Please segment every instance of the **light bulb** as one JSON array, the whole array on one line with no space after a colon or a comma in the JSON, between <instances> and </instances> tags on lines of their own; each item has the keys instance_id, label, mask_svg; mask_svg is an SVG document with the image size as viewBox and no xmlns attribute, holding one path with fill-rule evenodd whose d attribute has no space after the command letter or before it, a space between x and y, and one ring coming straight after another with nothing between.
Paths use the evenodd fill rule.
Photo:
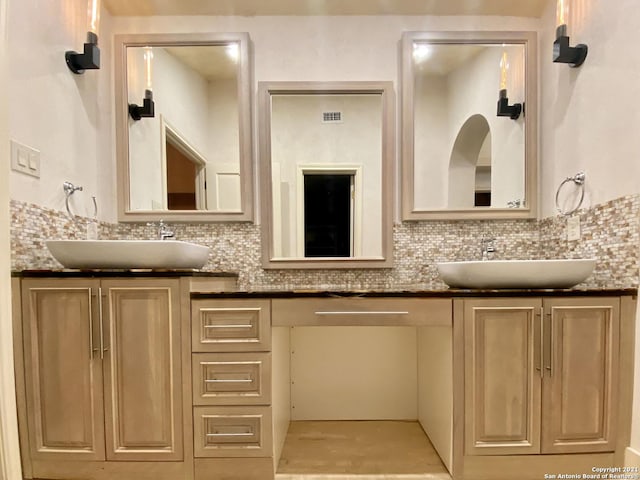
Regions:
<instances>
[{"instance_id":1,"label":"light bulb","mask_svg":"<svg viewBox=\"0 0 640 480\"><path fill-rule=\"evenodd\" d=\"M233 61L237 61L239 57L239 45L236 43L231 43L233 44L228 44L225 49L227 54Z\"/></svg>"},{"instance_id":2,"label":"light bulb","mask_svg":"<svg viewBox=\"0 0 640 480\"><path fill-rule=\"evenodd\" d=\"M500 90L506 90L507 86L507 74L509 67L506 50L504 51L501 58L500 65L501 72L500 75Z\"/></svg>"},{"instance_id":3,"label":"light bulb","mask_svg":"<svg viewBox=\"0 0 640 480\"><path fill-rule=\"evenodd\" d=\"M556 24L556 26L565 25L567 24L568 8L568 0L557 0Z\"/></svg>"},{"instance_id":4,"label":"light bulb","mask_svg":"<svg viewBox=\"0 0 640 480\"><path fill-rule=\"evenodd\" d=\"M88 0L88 20L89 26L88 30L93 33L97 35L99 26L100 16L100 0Z\"/></svg>"},{"instance_id":5,"label":"light bulb","mask_svg":"<svg viewBox=\"0 0 640 480\"><path fill-rule=\"evenodd\" d=\"M425 60L430 57L432 53L432 49L430 45L425 44L421 44L417 43L419 44L414 44L413 49L413 57L416 62L420 62Z\"/></svg>"},{"instance_id":6,"label":"light bulb","mask_svg":"<svg viewBox=\"0 0 640 480\"><path fill-rule=\"evenodd\" d=\"M146 85L146 89L152 91L152 64L153 54L152 47L145 47L144 58L145 63Z\"/></svg>"}]
</instances>

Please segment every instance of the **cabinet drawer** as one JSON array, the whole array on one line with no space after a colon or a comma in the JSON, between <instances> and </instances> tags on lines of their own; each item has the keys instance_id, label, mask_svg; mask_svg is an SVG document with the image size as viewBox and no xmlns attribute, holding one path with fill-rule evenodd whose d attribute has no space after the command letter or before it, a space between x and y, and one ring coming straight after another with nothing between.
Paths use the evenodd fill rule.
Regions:
<instances>
[{"instance_id":1,"label":"cabinet drawer","mask_svg":"<svg viewBox=\"0 0 640 480\"><path fill-rule=\"evenodd\" d=\"M192 347L195 352L262 351L270 351L271 346L270 329L270 300L236 300L192 300Z\"/></svg>"},{"instance_id":2,"label":"cabinet drawer","mask_svg":"<svg viewBox=\"0 0 640 480\"><path fill-rule=\"evenodd\" d=\"M272 446L271 434L272 428L271 407L264 406L260 407L194 407L194 457L268 457L272 455Z\"/></svg>"},{"instance_id":3,"label":"cabinet drawer","mask_svg":"<svg viewBox=\"0 0 640 480\"><path fill-rule=\"evenodd\" d=\"M202 353L194 354L192 359L193 383L193 401L195 405L243 405L247 404L262 405L269 405L271 401L271 384L270 380L271 364L271 353Z\"/></svg>"},{"instance_id":4,"label":"cabinet drawer","mask_svg":"<svg viewBox=\"0 0 640 480\"><path fill-rule=\"evenodd\" d=\"M273 322L274 326L358 326L362 325L381 326L452 326L452 300L445 298L381 298L359 297L343 297L336 298L272 299L272 306Z\"/></svg>"}]
</instances>

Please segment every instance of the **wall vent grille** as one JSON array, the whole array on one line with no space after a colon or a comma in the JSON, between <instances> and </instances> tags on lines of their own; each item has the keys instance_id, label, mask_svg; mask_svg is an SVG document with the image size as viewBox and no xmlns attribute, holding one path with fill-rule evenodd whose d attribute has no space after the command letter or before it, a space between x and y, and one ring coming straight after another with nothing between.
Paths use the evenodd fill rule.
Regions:
<instances>
[{"instance_id":1,"label":"wall vent grille","mask_svg":"<svg viewBox=\"0 0 640 480\"><path fill-rule=\"evenodd\" d=\"M323 112L323 116L322 121L324 123L342 123L342 112L338 111L332 111L328 112Z\"/></svg>"}]
</instances>

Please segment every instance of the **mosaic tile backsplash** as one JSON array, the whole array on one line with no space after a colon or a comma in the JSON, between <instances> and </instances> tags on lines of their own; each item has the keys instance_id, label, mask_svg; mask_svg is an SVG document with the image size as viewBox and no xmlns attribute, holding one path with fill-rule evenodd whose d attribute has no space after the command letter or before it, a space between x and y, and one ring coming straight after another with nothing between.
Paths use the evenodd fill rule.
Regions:
<instances>
[{"instance_id":1,"label":"mosaic tile backsplash","mask_svg":"<svg viewBox=\"0 0 640 480\"><path fill-rule=\"evenodd\" d=\"M305 289L340 290L424 290L445 288L436 271L435 263L441 261L480 259L480 238L485 234L496 239L495 259L564 258L598 258L595 273L581 286L618 288L638 286L640 274L640 194L621 198L575 213L581 217L582 236L579 241L567 242L566 237L566 217L556 216L541 220L403 222L394 226L394 267L389 269L341 270L264 270L261 265L261 235L259 226L243 223L212 224L208 223L171 224L177 239L207 245L211 248L210 258L203 270L212 271L237 272L239 289L247 291ZM85 239L92 220L82 217L70 217L63 212L11 200L11 241L13 270L36 269L61 269L61 265L51 257L44 243L46 239ZM99 222L98 228L99 239L156 239L156 228L143 224L114 224Z\"/></svg>"}]
</instances>

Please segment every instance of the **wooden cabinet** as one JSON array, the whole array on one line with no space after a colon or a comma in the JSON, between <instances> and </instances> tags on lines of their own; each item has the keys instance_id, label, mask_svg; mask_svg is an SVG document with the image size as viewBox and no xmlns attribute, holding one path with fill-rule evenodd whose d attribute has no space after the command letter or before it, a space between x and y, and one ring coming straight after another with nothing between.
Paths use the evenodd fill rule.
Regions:
<instances>
[{"instance_id":1,"label":"wooden cabinet","mask_svg":"<svg viewBox=\"0 0 640 480\"><path fill-rule=\"evenodd\" d=\"M98 305L94 299L100 285L98 281L72 279L62 281L24 280L23 315L25 378L30 455L35 460L105 460L102 364L96 351Z\"/></svg>"},{"instance_id":2,"label":"wooden cabinet","mask_svg":"<svg viewBox=\"0 0 640 480\"><path fill-rule=\"evenodd\" d=\"M543 410L542 453L600 452L615 451L617 416L617 401L619 365L619 338L620 332L619 299L593 298L578 301L569 299L550 299L545 301L545 327L549 333L545 347L549 352L546 356L543 385Z\"/></svg>"},{"instance_id":3,"label":"wooden cabinet","mask_svg":"<svg viewBox=\"0 0 640 480\"><path fill-rule=\"evenodd\" d=\"M271 399L271 300L246 298L242 299L199 299L191 301L193 417L194 472L196 480L224 480L228 479L265 480L274 478L273 451L273 433Z\"/></svg>"},{"instance_id":4,"label":"wooden cabinet","mask_svg":"<svg viewBox=\"0 0 640 480\"><path fill-rule=\"evenodd\" d=\"M526 298L464 299L464 321L465 455L545 454L597 452L611 452L615 450L619 357L620 299L607 297L588 298Z\"/></svg>"},{"instance_id":5,"label":"wooden cabinet","mask_svg":"<svg viewBox=\"0 0 640 480\"><path fill-rule=\"evenodd\" d=\"M24 369L29 445L34 477L47 478L55 472L59 475L61 462L76 461L183 461L182 363L180 291L178 279L56 279L23 279L22 284L22 305Z\"/></svg>"},{"instance_id":6,"label":"wooden cabinet","mask_svg":"<svg viewBox=\"0 0 640 480\"><path fill-rule=\"evenodd\" d=\"M620 464L631 434L627 428L631 414L635 298L573 296L464 298L322 298L282 299L189 297L193 284L179 278L24 278L19 281L21 307L16 309L15 343L19 416L25 478L193 480L264 480L274 478L274 457L287 429L282 430L283 389L272 386L273 376L286 364L277 360L283 349L272 347L272 327L361 325L452 326L451 462L454 479L540 478L548 471L581 471L588 465ZM275 347L283 347L282 338L276 335Z\"/></svg>"},{"instance_id":7,"label":"wooden cabinet","mask_svg":"<svg viewBox=\"0 0 640 480\"><path fill-rule=\"evenodd\" d=\"M101 290L103 297L104 375L106 452L108 460L162 461L182 459L183 440L182 429L182 394L180 328L180 302L178 280L137 279L124 281L103 280Z\"/></svg>"},{"instance_id":8,"label":"wooden cabinet","mask_svg":"<svg viewBox=\"0 0 640 480\"><path fill-rule=\"evenodd\" d=\"M533 301L526 299L494 299L490 300L465 300L465 400L466 454L540 453L541 389L539 367L538 329L541 301Z\"/></svg>"}]
</instances>

